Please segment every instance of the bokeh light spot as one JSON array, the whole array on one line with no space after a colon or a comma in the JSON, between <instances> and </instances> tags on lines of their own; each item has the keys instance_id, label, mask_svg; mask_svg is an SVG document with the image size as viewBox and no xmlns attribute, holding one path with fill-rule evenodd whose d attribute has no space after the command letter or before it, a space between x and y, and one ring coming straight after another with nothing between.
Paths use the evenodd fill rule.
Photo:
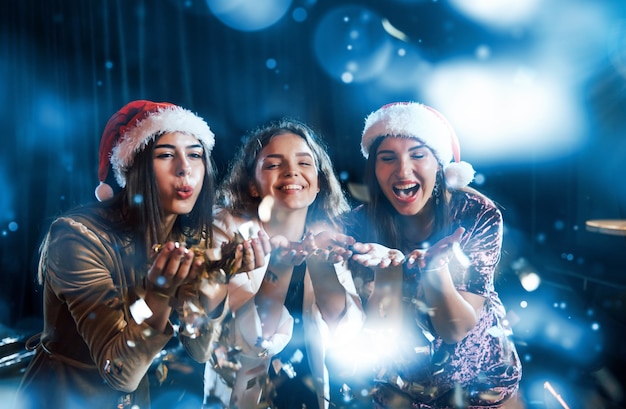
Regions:
<instances>
[{"instance_id":1,"label":"bokeh light spot","mask_svg":"<svg viewBox=\"0 0 626 409\"><path fill-rule=\"evenodd\" d=\"M291 5L292 0L275 0L269 1L247 0L207 0L207 4L210 10L222 23L236 30L247 32L263 30L273 25L281 19L286 13Z\"/></svg>"},{"instance_id":2,"label":"bokeh light spot","mask_svg":"<svg viewBox=\"0 0 626 409\"><path fill-rule=\"evenodd\" d=\"M293 10L292 15L293 20L299 23L304 22L308 17L308 13L305 8L299 7L298 7Z\"/></svg>"},{"instance_id":3,"label":"bokeh light spot","mask_svg":"<svg viewBox=\"0 0 626 409\"><path fill-rule=\"evenodd\" d=\"M345 83L362 82L370 79L383 72L393 52L393 47L381 23L381 17L376 13L363 6L349 5L335 8L328 12L321 20L315 30L314 37L314 52L317 62L325 70L328 75Z\"/></svg>"},{"instance_id":4,"label":"bokeh light spot","mask_svg":"<svg viewBox=\"0 0 626 409\"><path fill-rule=\"evenodd\" d=\"M268 58L266 61L266 67L271 70L276 68L277 67L277 63L276 59L272 58Z\"/></svg>"}]
</instances>

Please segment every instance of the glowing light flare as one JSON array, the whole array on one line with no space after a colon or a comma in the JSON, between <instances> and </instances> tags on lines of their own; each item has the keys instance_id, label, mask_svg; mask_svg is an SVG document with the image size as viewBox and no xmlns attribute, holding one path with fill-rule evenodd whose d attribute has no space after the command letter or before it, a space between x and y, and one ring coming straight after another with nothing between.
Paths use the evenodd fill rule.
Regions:
<instances>
[{"instance_id":1,"label":"glowing light flare","mask_svg":"<svg viewBox=\"0 0 626 409\"><path fill-rule=\"evenodd\" d=\"M580 146L584 130L583 115L565 79L545 73L539 74L531 69L504 64L493 63L487 66L471 62L456 62L438 67L425 82L424 99L444 112L455 128L461 140L462 155L466 161L476 157L482 164L488 162L513 164L560 157L573 152Z\"/></svg>"},{"instance_id":2,"label":"glowing light flare","mask_svg":"<svg viewBox=\"0 0 626 409\"><path fill-rule=\"evenodd\" d=\"M450 4L461 13L470 18L495 28L505 29L509 29L513 26L523 24L531 20L538 12L541 0L483 0L479 1L471 0L451 0Z\"/></svg>"},{"instance_id":3,"label":"glowing light flare","mask_svg":"<svg viewBox=\"0 0 626 409\"><path fill-rule=\"evenodd\" d=\"M511 263L511 267L517 275L523 288L528 292L532 292L538 289L541 283L541 279L534 266L526 259L526 258L522 257L517 259Z\"/></svg>"},{"instance_id":4,"label":"glowing light flare","mask_svg":"<svg viewBox=\"0 0 626 409\"><path fill-rule=\"evenodd\" d=\"M531 292L535 291L539 287L541 283L541 279L537 273L533 272L524 272L519 275L519 278L522 286L527 292Z\"/></svg>"},{"instance_id":5,"label":"glowing light flare","mask_svg":"<svg viewBox=\"0 0 626 409\"><path fill-rule=\"evenodd\" d=\"M370 328L365 330L355 342L347 344L334 348L328 359L333 361L333 368L342 374L354 374L361 375L371 370L381 363L384 362L392 361L397 348L391 347L390 339L403 339L397 335L403 333L400 330L396 335L393 331L381 328Z\"/></svg>"}]
</instances>

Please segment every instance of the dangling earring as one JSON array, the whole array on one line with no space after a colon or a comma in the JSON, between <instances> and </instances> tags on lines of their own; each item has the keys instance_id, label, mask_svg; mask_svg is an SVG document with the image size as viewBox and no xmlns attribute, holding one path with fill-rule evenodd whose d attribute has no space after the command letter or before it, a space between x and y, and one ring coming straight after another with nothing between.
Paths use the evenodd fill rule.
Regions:
<instances>
[{"instance_id":1,"label":"dangling earring","mask_svg":"<svg viewBox=\"0 0 626 409\"><path fill-rule=\"evenodd\" d=\"M441 194L439 181L437 181L434 186L433 189L432 195L435 199L435 204L438 205L439 205L440 198Z\"/></svg>"}]
</instances>

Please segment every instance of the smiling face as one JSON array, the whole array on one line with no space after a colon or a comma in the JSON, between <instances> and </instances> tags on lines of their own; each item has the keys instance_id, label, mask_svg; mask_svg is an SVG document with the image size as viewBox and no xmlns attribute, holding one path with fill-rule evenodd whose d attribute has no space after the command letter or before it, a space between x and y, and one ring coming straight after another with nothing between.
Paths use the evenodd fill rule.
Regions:
<instances>
[{"instance_id":1,"label":"smiling face","mask_svg":"<svg viewBox=\"0 0 626 409\"><path fill-rule=\"evenodd\" d=\"M431 198L439 166L438 162L432 151L420 141L414 138L392 137L387 137L381 143L376 152L375 163L375 170L376 178L382 191L393 206L401 215L408 216L415 215L421 212Z\"/></svg>"},{"instance_id":2,"label":"smiling face","mask_svg":"<svg viewBox=\"0 0 626 409\"><path fill-rule=\"evenodd\" d=\"M252 195L259 197L272 196L274 200L273 210L302 211L306 212L308 208L314 201L319 191L318 184L318 172L312 151L302 137L292 133L287 133L273 136L269 143L262 149L258 156L255 169L254 183L251 187Z\"/></svg>"},{"instance_id":3,"label":"smiling face","mask_svg":"<svg viewBox=\"0 0 626 409\"><path fill-rule=\"evenodd\" d=\"M153 164L158 188L164 213L166 220L171 219L180 214L186 214L191 212L202 189L205 170L204 157L204 150L202 144L193 136L177 132L163 134L155 143L153 157Z\"/></svg>"}]
</instances>

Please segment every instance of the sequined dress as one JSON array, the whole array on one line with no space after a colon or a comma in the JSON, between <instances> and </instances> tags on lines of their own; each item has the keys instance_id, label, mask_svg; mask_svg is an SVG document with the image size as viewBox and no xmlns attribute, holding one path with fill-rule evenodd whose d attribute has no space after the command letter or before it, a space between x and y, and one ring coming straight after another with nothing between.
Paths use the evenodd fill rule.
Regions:
<instances>
[{"instance_id":1,"label":"sequined dress","mask_svg":"<svg viewBox=\"0 0 626 409\"><path fill-rule=\"evenodd\" d=\"M506 312L494 284L496 267L499 261L502 244L502 215L494 204L482 196L470 192L454 191L451 200L451 219L455 227L462 226L465 230L460 242L460 247L469 260L469 267L464 269L458 261L452 260L450 266L453 281L457 290L485 296L485 302L477 324L462 341L454 344L445 344L432 327L424 302L424 290L420 282L420 272L416 269L404 269L403 288L404 311L409 312L406 322L407 338L416 344L408 346L412 356L398 360L398 365L391 362L379 372L384 374L376 379L377 391L374 396L374 407L381 408L391 407L400 399L405 399L405 407L422 408L452 408L459 404L467 408L498 408L510 397L516 394L522 374L521 364L511 337L511 329L506 319ZM355 209L352 217L360 222L349 224L358 228L351 232L359 241L368 227L362 207ZM403 243L402 251L406 254L416 248L414 243Z\"/></svg>"}]
</instances>

